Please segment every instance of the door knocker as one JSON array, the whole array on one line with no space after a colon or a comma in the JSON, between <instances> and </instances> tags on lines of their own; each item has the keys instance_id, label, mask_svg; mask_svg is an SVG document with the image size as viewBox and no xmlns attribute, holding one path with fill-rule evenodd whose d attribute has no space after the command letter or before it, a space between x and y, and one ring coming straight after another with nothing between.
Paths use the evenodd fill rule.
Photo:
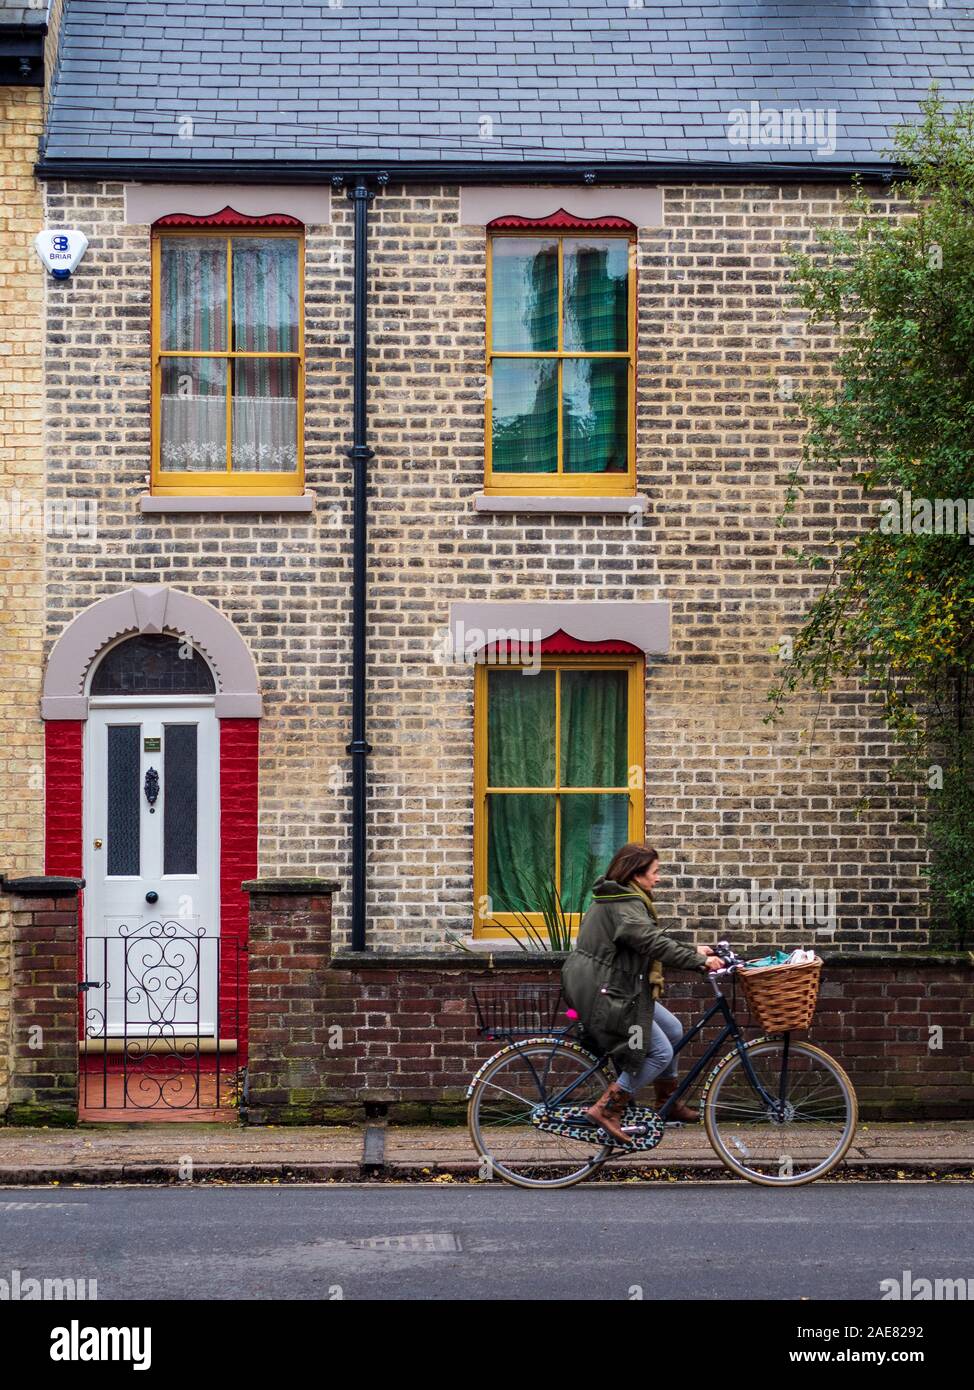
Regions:
<instances>
[{"instance_id":1,"label":"door knocker","mask_svg":"<svg viewBox=\"0 0 974 1390\"><path fill-rule=\"evenodd\" d=\"M154 814L155 807L154 804L158 798L159 790L159 775L155 768L150 767L145 774L144 785L145 796L150 808L150 814Z\"/></svg>"}]
</instances>

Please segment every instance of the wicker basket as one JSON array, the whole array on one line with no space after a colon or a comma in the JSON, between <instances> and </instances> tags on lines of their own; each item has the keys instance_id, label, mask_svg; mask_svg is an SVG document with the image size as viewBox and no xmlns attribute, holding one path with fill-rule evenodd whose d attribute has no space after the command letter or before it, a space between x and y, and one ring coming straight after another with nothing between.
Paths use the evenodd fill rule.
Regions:
<instances>
[{"instance_id":1,"label":"wicker basket","mask_svg":"<svg viewBox=\"0 0 974 1390\"><path fill-rule=\"evenodd\" d=\"M737 975L750 1011L765 1032L777 1033L808 1028L811 1024L816 1006L823 962L817 956L814 961L801 964L786 964L749 969L742 967L737 970Z\"/></svg>"}]
</instances>

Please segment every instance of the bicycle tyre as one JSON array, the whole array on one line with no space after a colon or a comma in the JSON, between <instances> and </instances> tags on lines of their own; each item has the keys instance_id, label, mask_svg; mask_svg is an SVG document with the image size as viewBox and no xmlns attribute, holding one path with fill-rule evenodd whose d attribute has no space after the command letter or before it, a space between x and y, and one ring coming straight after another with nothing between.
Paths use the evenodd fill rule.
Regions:
<instances>
[{"instance_id":1,"label":"bicycle tyre","mask_svg":"<svg viewBox=\"0 0 974 1390\"><path fill-rule=\"evenodd\" d=\"M792 1041L789 1046L789 1058L802 1058L833 1079L844 1106L839 1137L824 1158L807 1172L775 1175L750 1168L735 1155L726 1141L727 1124L722 1135L719 1113L722 1095L731 1082L744 1080L750 1095L755 1097L754 1118L758 1123L760 1112L764 1110L766 1122L781 1132L787 1123L772 1122L747 1077L738 1051L728 1054L710 1074L701 1099L704 1126L713 1150L729 1170L755 1184L771 1187L796 1187L822 1178L842 1161L855 1135L858 1113L856 1093L846 1072L829 1054L809 1043ZM745 1045L752 1063L783 1051L783 1041L779 1038L756 1038ZM837 1115L829 1124L837 1126L841 1122ZM797 1126L792 1126L792 1135L799 1133Z\"/></svg>"},{"instance_id":2,"label":"bicycle tyre","mask_svg":"<svg viewBox=\"0 0 974 1390\"><path fill-rule=\"evenodd\" d=\"M596 1055L566 1039L535 1037L503 1048L481 1066L468 1091L467 1123L472 1143L478 1155L490 1165L490 1174L519 1187L538 1189L560 1188L575 1185L599 1170L614 1150L611 1146L544 1135L530 1124L530 1111L546 1099L530 1069L529 1062L538 1063L536 1070L547 1076L558 1058L564 1064L558 1073L558 1083L550 1089L554 1094L570 1081L572 1071L582 1075L592 1066L598 1067L586 1084L586 1092L572 1097L578 1103L589 1104L611 1084ZM518 1139L524 1154L516 1158L495 1152L498 1140L489 1138L488 1109L497 1091L520 1100L523 1108L512 1122L498 1122L498 1133L505 1128L510 1136L507 1148L512 1151ZM518 1083L528 1093L518 1098L510 1088Z\"/></svg>"}]
</instances>

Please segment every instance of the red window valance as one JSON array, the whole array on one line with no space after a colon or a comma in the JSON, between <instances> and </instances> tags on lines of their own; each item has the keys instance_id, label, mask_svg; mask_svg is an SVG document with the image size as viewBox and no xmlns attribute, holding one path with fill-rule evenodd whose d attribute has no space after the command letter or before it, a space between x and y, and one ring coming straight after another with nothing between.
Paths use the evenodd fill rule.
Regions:
<instances>
[{"instance_id":1,"label":"red window valance","mask_svg":"<svg viewBox=\"0 0 974 1390\"><path fill-rule=\"evenodd\" d=\"M303 224L296 218L283 214L269 214L255 217L241 214L228 206L215 213L201 216L189 214L171 214L158 219L153 226L157 228L214 227L228 227L251 228L268 227L285 228L289 227L300 228Z\"/></svg>"},{"instance_id":2,"label":"red window valance","mask_svg":"<svg viewBox=\"0 0 974 1390\"><path fill-rule=\"evenodd\" d=\"M641 649L622 639L609 639L602 641L585 641L574 638L561 629L542 640L540 647L541 655L573 655L580 654L603 655L642 655ZM515 642L491 643L482 650L489 657L502 655L509 660L518 660L519 644Z\"/></svg>"},{"instance_id":3,"label":"red window valance","mask_svg":"<svg viewBox=\"0 0 974 1390\"><path fill-rule=\"evenodd\" d=\"M637 231L635 224L619 216L607 216L599 218L582 218L569 213L562 208L543 218L533 218L517 215L507 215L493 219L487 226L487 231L525 229L534 230L626 231L633 233Z\"/></svg>"}]
</instances>

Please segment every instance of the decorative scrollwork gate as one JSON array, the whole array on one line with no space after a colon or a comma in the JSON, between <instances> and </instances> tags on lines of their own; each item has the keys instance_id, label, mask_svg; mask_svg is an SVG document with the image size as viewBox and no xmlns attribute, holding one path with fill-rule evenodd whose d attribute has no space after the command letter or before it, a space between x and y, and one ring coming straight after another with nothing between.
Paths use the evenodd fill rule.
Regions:
<instances>
[{"instance_id":1,"label":"decorative scrollwork gate","mask_svg":"<svg viewBox=\"0 0 974 1390\"><path fill-rule=\"evenodd\" d=\"M85 935L82 979L81 1096L81 1110L202 1110L237 1104L238 1077L236 1059L240 988L239 953L235 942L226 943L203 927L172 920L157 920L131 928L121 924L113 935Z\"/></svg>"}]
</instances>

